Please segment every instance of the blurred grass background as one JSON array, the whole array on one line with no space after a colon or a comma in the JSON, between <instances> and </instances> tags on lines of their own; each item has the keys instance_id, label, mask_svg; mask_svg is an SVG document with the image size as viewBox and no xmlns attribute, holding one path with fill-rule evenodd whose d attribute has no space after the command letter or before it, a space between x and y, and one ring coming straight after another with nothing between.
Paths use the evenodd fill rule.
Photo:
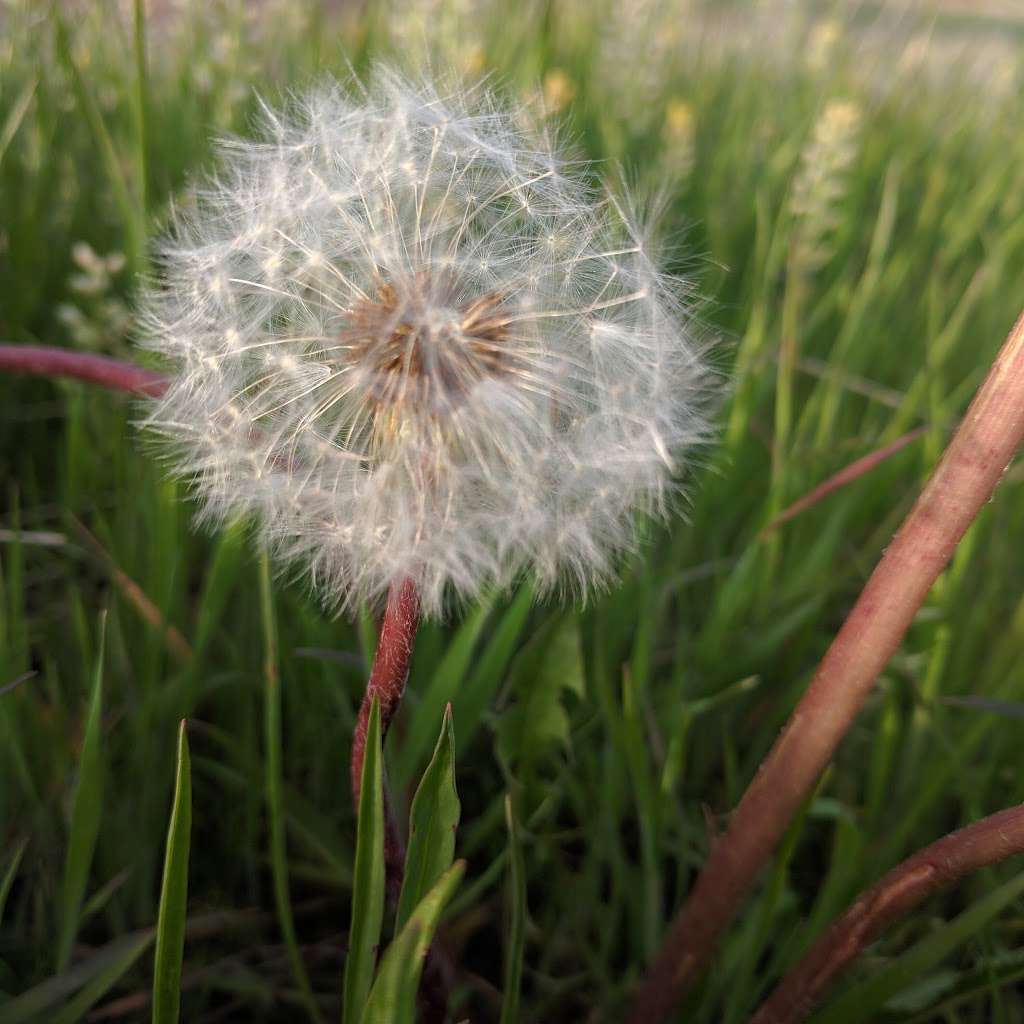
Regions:
<instances>
[{"instance_id":1,"label":"blurred grass background","mask_svg":"<svg viewBox=\"0 0 1024 1024\"><path fill-rule=\"evenodd\" d=\"M524 909L506 880L520 855L525 870L525 951L518 1020L615 1022L720 828L938 455L1014 318L1024 296L1024 25L1016 5L565 0L424 0L394 4L58 3L8 0L0 11L0 340L61 345L131 357L130 298L151 238L190 179L215 167L211 137L245 130L257 101L378 58L495 75L498 85L563 117L580 153L667 197L660 224L672 265L695 281L729 386L718 444L691 473L688 507L657 528L617 589L581 607L535 606L526 588L421 633L405 707L387 745L389 769L402 805L431 754L446 700L453 702L462 821L456 850L469 869L445 916L442 941L462 966L452 1019L497 1020L512 928ZM351 897L354 819L347 783L348 744L365 678L373 624L329 620L299 586L274 585L274 616L260 616L260 564L241 527L210 536L192 530L189 503L134 437L130 402L77 384L3 378L0 400L0 1021L148 1020L151 955L180 717L190 719L194 811L182 1018L188 1022L309 1020L275 917L267 824L265 715L274 707L261 667L272 619L279 638L283 800L295 932L319 1002L335 1018ZM962 823L1023 799L1024 497L1016 465L955 557L681 1021L743 1022L774 980L857 892L914 849ZM845 984L856 996L820 1020L1007 1022L1024 1021L1024 904L1010 896L953 932L949 920L1022 869L1014 861L932 901L876 944ZM793 501L845 465L920 426L924 434L882 466L768 535L762 529ZM98 744L85 743L104 609L108 611ZM519 843L509 850L504 795L515 804ZM884 991L864 985L884 968L892 979Z\"/></svg>"}]
</instances>

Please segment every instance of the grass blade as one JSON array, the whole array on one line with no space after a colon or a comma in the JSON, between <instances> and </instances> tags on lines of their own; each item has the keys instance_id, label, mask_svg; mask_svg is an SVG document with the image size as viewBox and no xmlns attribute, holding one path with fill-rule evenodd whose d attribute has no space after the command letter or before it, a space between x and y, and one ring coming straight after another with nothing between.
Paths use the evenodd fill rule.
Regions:
<instances>
[{"instance_id":1,"label":"grass blade","mask_svg":"<svg viewBox=\"0 0 1024 1024\"><path fill-rule=\"evenodd\" d=\"M304 1004L311 1019L318 1022L322 1020L298 946L290 902L282 787L282 741L281 704L277 630L271 587L269 560L264 550L259 560L259 581L261 616L264 639L264 659L265 785L270 835L270 855L276 910L290 965Z\"/></svg>"},{"instance_id":2,"label":"grass blade","mask_svg":"<svg viewBox=\"0 0 1024 1024\"><path fill-rule=\"evenodd\" d=\"M417 906L453 862L456 830L460 819L461 807L456 788L454 773L454 733L450 703L444 713L441 730L433 755L414 797L410 813L410 837L395 929L400 932Z\"/></svg>"},{"instance_id":3,"label":"grass blade","mask_svg":"<svg viewBox=\"0 0 1024 1024\"><path fill-rule=\"evenodd\" d=\"M28 844L28 837L24 837L17 845L6 870L0 883L0 923L2 923L7 900L23 856L25 850Z\"/></svg>"},{"instance_id":4,"label":"grass blade","mask_svg":"<svg viewBox=\"0 0 1024 1024\"><path fill-rule=\"evenodd\" d=\"M459 728L456 734L456 754L461 755L473 737L503 680L535 598L535 591L532 585L524 583L520 587L481 655L476 667L458 695Z\"/></svg>"},{"instance_id":5,"label":"grass blade","mask_svg":"<svg viewBox=\"0 0 1024 1024\"><path fill-rule=\"evenodd\" d=\"M465 861L459 861L454 864L437 882L415 909L404 927L384 954L379 973L370 993L362 1018L362 1024L414 1024L416 994L426 954L443 910L461 879L465 869Z\"/></svg>"},{"instance_id":6,"label":"grass blade","mask_svg":"<svg viewBox=\"0 0 1024 1024\"><path fill-rule=\"evenodd\" d=\"M33 78L26 82L12 106L8 115L0 129L0 163L2 163L5 154L10 144L17 132L28 110L34 96L38 82L38 78Z\"/></svg>"},{"instance_id":7,"label":"grass blade","mask_svg":"<svg viewBox=\"0 0 1024 1024\"><path fill-rule=\"evenodd\" d=\"M76 101L91 132L107 173L113 197L122 219L129 263L136 267L143 254L145 245L145 216L126 179L116 148L104 122L99 106L72 54L67 27L62 17L57 13L56 20L58 54L69 76Z\"/></svg>"},{"instance_id":8,"label":"grass blade","mask_svg":"<svg viewBox=\"0 0 1024 1024\"><path fill-rule=\"evenodd\" d=\"M44 981L0 1006L0 1024L27 1024L44 1020L51 1024L56 1016L52 1009L73 993L79 994L65 1004L65 1010L69 1007L79 1007L86 991L95 993L88 1005L99 999L137 960L145 951L154 938L154 929L146 929L116 940L65 971ZM108 979L105 985L100 985L100 979ZM79 1020L81 1016L72 1019Z\"/></svg>"},{"instance_id":9,"label":"grass blade","mask_svg":"<svg viewBox=\"0 0 1024 1024\"><path fill-rule=\"evenodd\" d=\"M101 818L103 794L102 719L102 685L104 658L106 617L104 612L100 620L99 643L78 771L78 780L73 801L69 842L62 889L60 926L57 944L57 967L60 972L68 966L90 871Z\"/></svg>"},{"instance_id":10,"label":"grass blade","mask_svg":"<svg viewBox=\"0 0 1024 1024\"><path fill-rule=\"evenodd\" d=\"M88 1012L132 967L148 949L153 939L152 930L134 937L111 963L80 990L60 1011L47 1019L47 1024L79 1024L85 1017Z\"/></svg>"},{"instance_id":11,"label":"grass blade","mask_svg":"<svg viewBox=\"0 0 1024 1024\"><path fill-rule=\"evenodd\" d=\"M146 16L144 0L134 0L133 20L134 24L135 89L134 101L136 125L136 149L139 201L139 205L144 214L147 207L148 161L147 129L148 85L146 43Z\"/></svg>"},{"instance_id":12,"label":"grass blade","mask_svg":"<svg viewBox=\"0 0 1024 1024\"><path fill-rule=\"evenodd\" d=\"M415 771L425 756L437 722L447 705L455 700L467 674L474 649L491 610L491 601L485 600L476 606L456 632L417 707L394 764L395 777L399 783L411 780Z\"/></svg>"},{"instance_id":13,"label":"grass blade","mask_svg":"<svg viewBox=\"0 0 1024 1024\"><path fill-rule=\"evenodd\" d=\"M183 719L179 728L175 790L169 826L157 928L153 990L153 1024L174 1024L179 1020L180 986L187 907L188 871L191 825L191 775L186 723Z\"/></svg>"},{"instance_id":14,"label":"grass blade","mask_svg":"<svg viewBox=\"0 0 1024 1024\"><path fill-rule=\"evenodd\" d=\"M516 1024L520 1019L520 991L524 956L526 913L526 878L524 861L510 794L505 797L505 814L508 833L509 866L508 893L509 918L507 932L504 978L500 1024Z\"/></svg>"},{"instance_id":15,"label":"grass blade","mask_svg":"<svg viewBox=\"0 0 1024 1024\"><path fill-rule=\"evenodd\" d=\"M368 722L359 804L349 950L345 965L343 999L343 1024L353 1024L361 1019L372 984L376 950L379 943L383 917L385 889L383 774L380 725L380 708L378 699L374 695Z\"/></svg>"}]
</instances>

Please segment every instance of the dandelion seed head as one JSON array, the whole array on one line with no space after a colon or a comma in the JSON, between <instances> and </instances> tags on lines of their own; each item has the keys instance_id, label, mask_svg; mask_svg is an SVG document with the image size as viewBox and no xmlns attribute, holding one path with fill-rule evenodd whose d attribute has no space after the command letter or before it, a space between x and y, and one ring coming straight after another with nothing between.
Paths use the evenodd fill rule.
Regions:
<instances>
[{"instance_id":1,"label":"dandelion seed head","mask_svg":"<svg viewBox=\"0 0 1024 1024\"><path fill-rule=\"evenodd\" d=\"M637 517L666 510L689 452L706 438L709 385L687 288L658 269L641 225L623 200L601 194L525 111L507 109L485 88L440 90L377 67L364 86L328 84L279 112L264 107L259 139L225 142L219 172L177 221L162 250L162 273L143 299L139 340L172 363L172 383L147 416L178 473L190 481L209 520L251 516L262 537L284 561L302 568L332 606L379 599L396 579L413 578L426 613L439 613L448 597L466 599L530 573L542 589L567 585L582 592L609 578L635 541Z\"/></svg>"}]
</instances>

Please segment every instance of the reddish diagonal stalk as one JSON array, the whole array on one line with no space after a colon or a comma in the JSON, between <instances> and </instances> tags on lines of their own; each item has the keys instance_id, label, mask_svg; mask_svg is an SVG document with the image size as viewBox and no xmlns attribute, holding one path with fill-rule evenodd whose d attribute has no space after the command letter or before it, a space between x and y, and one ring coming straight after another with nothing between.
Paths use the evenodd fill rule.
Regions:
<instances>
[{"instance_id":1,"label":"reddish diagonal stalk","mask_svg":"<svg viewBox=\"0 0 1024 1024\"><path fill-rule=\"evenodd\" d=\"M713 846L704 869L676 919L634 1005L630 1024L656 1024L666 1017L684 990L696 979L804 799L835 750L882 669L889 661L939 573L945 567L963 534L992 493L1024 437L1024 315L1014 327L931 478L868 581L822 661L808 689L735 810L726 834Z\"/></svg>"},{"instance_id":2,"label":"reddish diagonal stalk","mask_svg":"<svg viewBox=\"0 0 1024 1024\"><path fill-rule=\"evenodd\" d=\"M767 535L806 510L873 469L927 432L927 427L920 427L903 435L893 442L851 463L793 503L761 531L762 538Z\"/></svg>"},{"instance_id":3,"label":"reddish diagonal stalk","mask_svg":"<svg viewBox=\"0 0 1024 1024\"><path fill-rule=\"evenodd\" d=\"M67 377L97 384L115 390L144 395L157 396L163 393L167 385L167 379L159 373L109 357L55 347L13 344L0 344L0 371L51 377Z\"/></svg>"},{"instance_id":4,"label":"reddish diagonal stalk","mask_svg":"<svg viewBox=\"0 0 1024 1024\"><path fill-rule=\"evenodd\" d=\"M933 893L982 868L1024 852L1024 804L982 819L929 845L897 866L876 885L867 891L835 922L793 969L789 971L752 1019L751 1024L798 1024L806 1019L814 1005L840 972L888 927Z\"/></svg>"},{"instance_id":5,"label":"reddish diagonal stalk","mask_svg":"<svg viewBox=\"0 0 1024 1024\"><path fill-rule=\"evenodd\" d=\"M410 578L391 586L380 631L376 655L360 709L353 738L351 757L351 780L354 799L358 806L370 706L374 695L379 697L382 735L384 736L400 704L408 678L415 637L420 619L419 600L415 585ZM389 898L396 903L400 892L405 852L393 810L388 802L386 809L385 860Z\"/></svg>"}]
</instances>

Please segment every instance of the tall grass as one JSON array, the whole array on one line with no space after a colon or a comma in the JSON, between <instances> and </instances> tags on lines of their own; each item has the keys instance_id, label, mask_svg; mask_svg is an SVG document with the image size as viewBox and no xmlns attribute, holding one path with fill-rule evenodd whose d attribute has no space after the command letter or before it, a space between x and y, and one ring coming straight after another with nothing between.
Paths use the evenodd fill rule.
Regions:
<instances>
[{"instance_id":1,"label":"tall grass","mask_svg":"<svg viewBox=\"0 0 1024 1024\"><path fill-rule=\"evenodd\" d=\"M446 5L307 13L305 5L204 4L138 21L111 1L81 8L25 3L4 9L0 40L0 338L130 353L123 315L151 238L188 179L214 167L211 135L245 129L259 93L273 100L293 85L382 56L411 62L425 31L465 72L496 71L502 87L560 104L581 152L666 193L659 222L672 262L699 286L718 363L730 379L719 444L691 481L689 501L667 527L651 526L645 549L613 591L577 608L533 604L526 589L421 632L405 705L388 741L389 775L404 816L452 701L456 777L462 808L455 852L468 866L442 917L438 941L459 965L452 1020L616 1020L715 837L937 456L1017 313L1024 283L1024 100L1006 83L1019 73L1012 24L980 77L927 54L953 40L982 45L981 21L906 24L883 48L866 6L852 25L798 12L770 39L747 4L586 5L564 0L456 17ZM356 826L347 780L348 747L371 653L372 623L328 619L301 588L280 580L261 609L261 563L240 526L211 535L192 529L188 501L133 436L131 402L78 384L0 378L0 1020L146 1019L181 718L189 719L191 830L181 1019L311 1020L311 1005L337 1020L355 872ZM680 1020L737 1024L851 899L911 851L958 825L1022 799L1024 499L1015 467L972 529ZM849 982L883 977L878 1021L1007 1021L1022 1019L1019 868L1012 861L923 906L875 946ZM925 434L873 470L766 536L762 530L780 511L840 468L919 426ZM822 127L837 109L851 114L841 150ZM272 630L281 687L272 691L265 665ZM840 996L827 1020L848 1020L857 1000ZM83 792L95 817L95 844L83 830Z\"/></svg>"}]
</instances>

